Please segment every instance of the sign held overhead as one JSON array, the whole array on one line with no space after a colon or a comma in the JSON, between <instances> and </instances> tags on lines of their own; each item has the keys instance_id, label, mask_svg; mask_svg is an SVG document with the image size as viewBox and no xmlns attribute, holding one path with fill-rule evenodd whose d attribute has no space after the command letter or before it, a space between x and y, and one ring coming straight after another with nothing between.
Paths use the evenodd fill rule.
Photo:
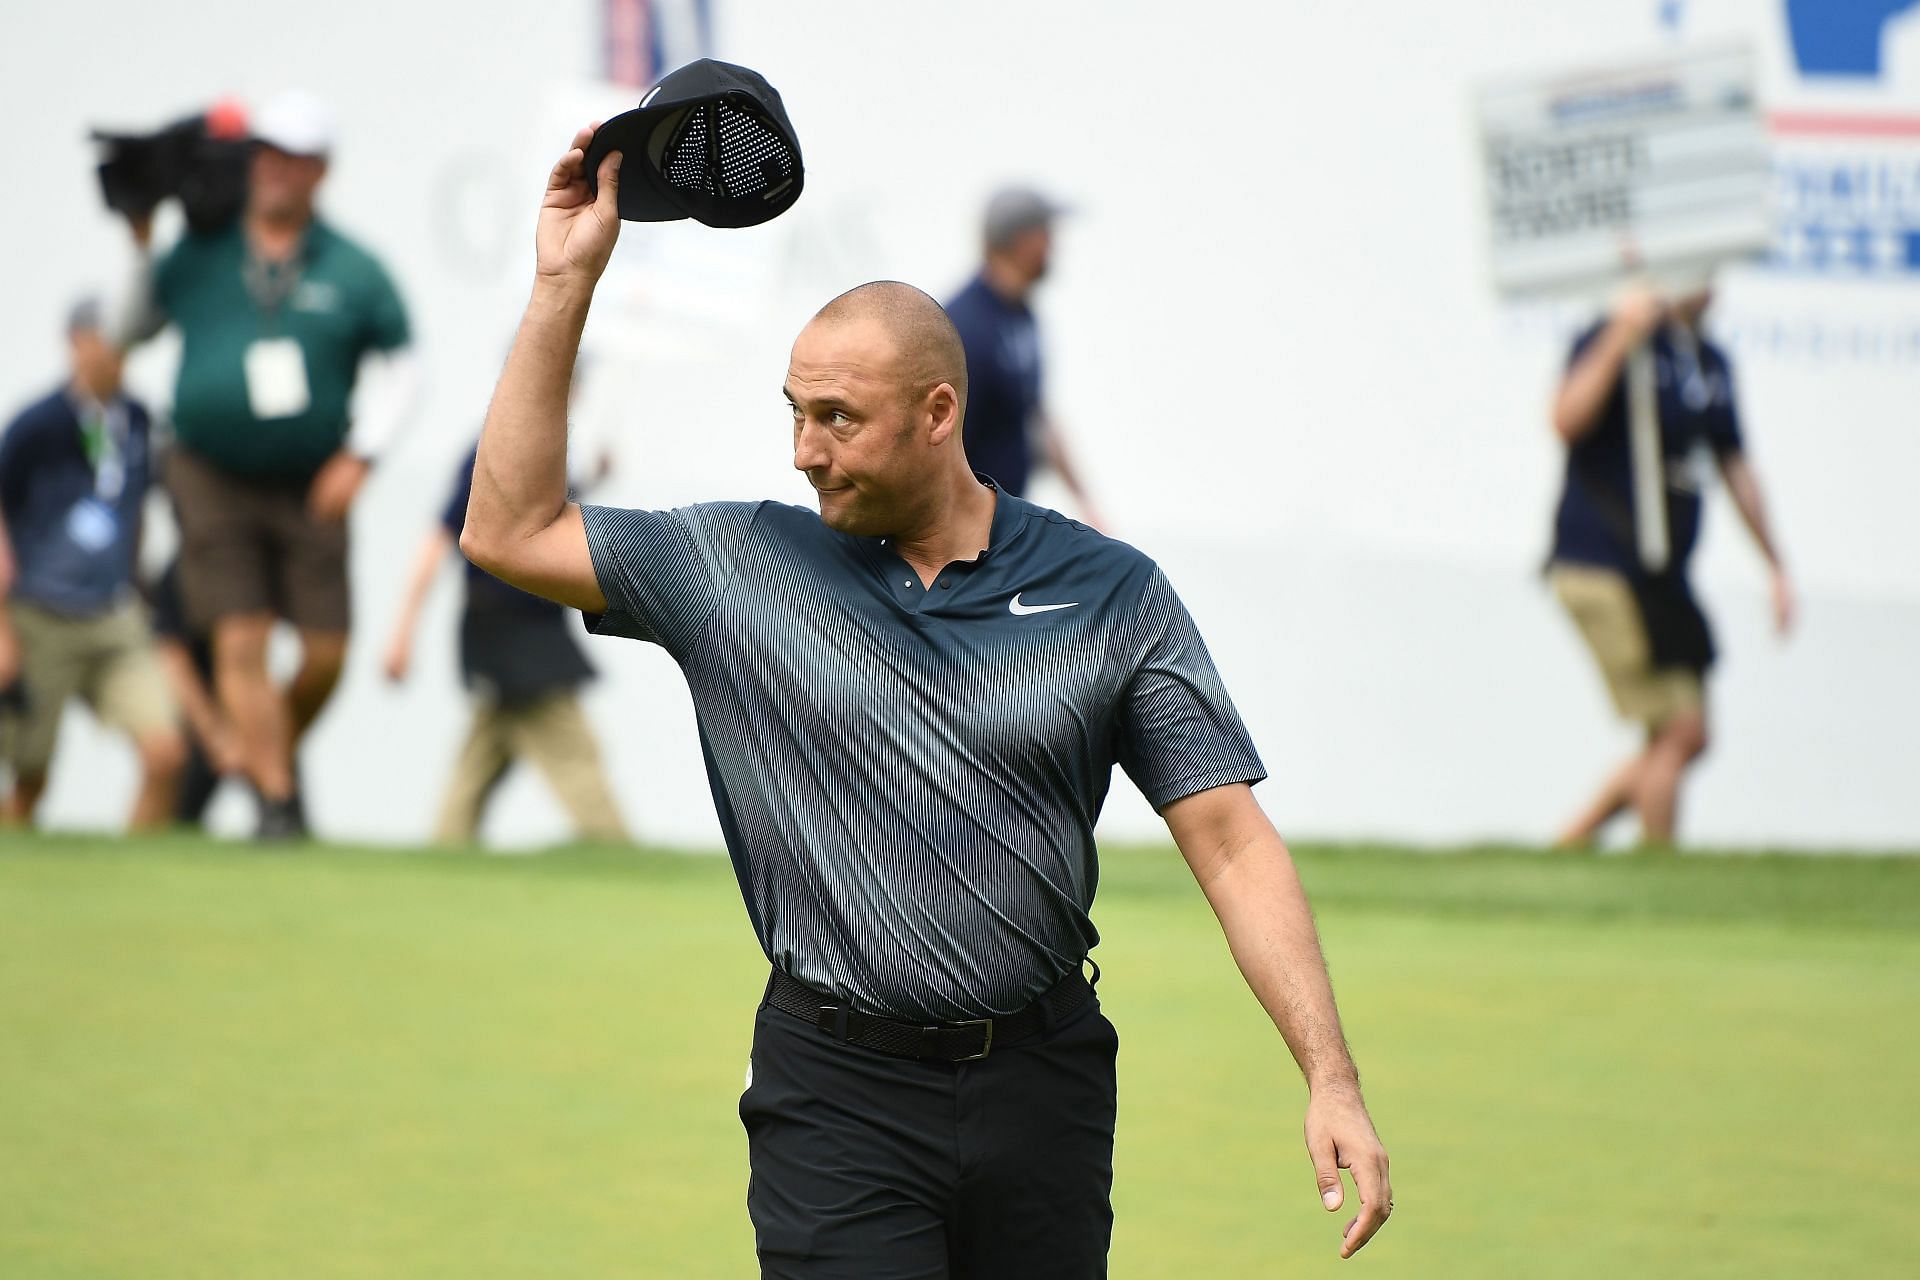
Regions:
<instances>
[{"instance_id":1,"label":"sign held overhead","mask_svg":"<svg viewBox=\"0 0 1920 1280\"><path fill-rule=\"evenodd\" d=\"M1477 97L1489 221L1491 271L1496 288L1507 294L1604 290L1625 275L1648 273L1663 277L1699 276L1725 260L1758 252L1768 245L1769 150L1755 90L1755 59L1744 46L1679 52L1605 70L1543 76L1485 86Z\"/></svg>"}]
</instances>

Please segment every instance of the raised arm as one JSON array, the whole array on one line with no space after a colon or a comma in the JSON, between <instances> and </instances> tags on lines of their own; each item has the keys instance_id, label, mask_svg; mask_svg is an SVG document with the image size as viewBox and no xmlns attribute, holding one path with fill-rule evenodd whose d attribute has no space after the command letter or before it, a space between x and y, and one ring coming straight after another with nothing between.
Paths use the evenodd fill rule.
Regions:
<instances>
[{"instance_id":1,"label":"raised arm","mask_svg":"<svg viewBox=\"0 0 1920 1280\"><path fill-rule=\"evenodd\" d=\"M1797 607L1794 591L1772 533L1758 478L1744 452L1732 451L1719 456L1719 466L1730 494L1769 569L1771 607L1777 631L1783 635L1790 631Z\"/></svg>"},{"instance_id":2,"label":"raised arm","mask_svg":"<svg viewBox=\"0 0 1920 1280\"><path fill-rule=\"evenodd\" d=\"M589 195L583 166L595 125L577 133L572 146L551 171L536 230L537 263L534 289L484 423L460 548L473 563L522 590L592 613L605 612L606 602L594 572L578 507L567 500L567 403L575 359L595 285L604 270L620 231L617 203L619 153L611 154L601 165L597 200Z\"/></svg>"},{"instance_id":3,"label":"raised arm","mask_svg":"<svg viewBox=\"0 0 1920 1280\"><path fill-rule=\"evenodd\" d=\"M1392 1211L1387 1155L1366 1112L1356 1070L1346 1045L1311 911L1287 848L1244 783L1206 790L1168 805L1162 815L1220 922L1233 955L1248 984L1279 1030L1307 1081L1310 1096L1304 1135L1325 1209L1338 1210L1345 1199L1338 1168L1350 1168L1363 1208L1345 1228L1340 1254L1349 1257L1368 1242Z\"/></svg>"},{"instance_id":4,"label":"raised arm","mask_svg":"<svg viewBox=\"0 0 1920 1280\"><path fill-rule=\"evenodd\" d=\"M1665 304L1656 292L1642 286L1625 293L1605 326L1573 363L1559 385L1552 416L1555 434L1566 444L1574 444L1595 428L1616 388L1630 353L1657 328L1665 314Z\"/></svg>"},{"instance_id":5,"label":"raised arm","mask_svg":"<svg viewBox=\"0 0 1920 1280\"><path fill-rule=\"evenodd\" d=\"M133 260L118 290L108 301L107 336L110 342L124 351L155 336L165 326L166 316L159 304L155 281L156 264L152 246L152 224L150 216L129 217L129 226L134 248Z\"/></svg>"}]
</instances>

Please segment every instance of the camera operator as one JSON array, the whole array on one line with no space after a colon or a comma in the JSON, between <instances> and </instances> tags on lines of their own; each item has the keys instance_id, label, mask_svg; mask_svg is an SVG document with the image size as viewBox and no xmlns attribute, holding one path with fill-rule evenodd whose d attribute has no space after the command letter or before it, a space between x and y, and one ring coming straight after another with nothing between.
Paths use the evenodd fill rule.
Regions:
<instances>
[{"instance_id":1,"label":"camera operator","mask_svg":"<svg viewBox=\"0 0 1920 1280\"><path fill-rule=\"evenodd\" d=\"M181 525L180 585L189 620L213 636L216 690L261 803L259 838L296 840L307 834L295 763L298 742L324 707L340 676L348 638L347 514L374 458L410 413L418 379L405 308L380 262L317 215L314 202L334 143L332 114L308 94L287 93L269 102L253 121L247 200L238 221L226 227L190 230L166 253L150 257L150 219L129 215L141 262L116 327L123 347L146 339L171 322L184 339L173 408L176 443L164 469ZM277 617L299 629L302 664L285 688L271 681L267 645Z\"/></svg>"}]
</instances>

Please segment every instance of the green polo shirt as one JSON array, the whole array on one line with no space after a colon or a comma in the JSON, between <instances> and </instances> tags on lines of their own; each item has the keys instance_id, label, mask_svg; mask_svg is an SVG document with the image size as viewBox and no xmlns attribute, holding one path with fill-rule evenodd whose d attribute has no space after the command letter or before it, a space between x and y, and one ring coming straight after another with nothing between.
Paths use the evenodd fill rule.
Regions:
<instances>
[{"instance_id":1,"label":"green polo shirt","mask_svg":"<svg viewBox=\"0 0 1920 1280\"><path fill-rule=\"evenodd\" d=\"M279 301L255 296L260 287L249 288L245 236L240 225L216 233L185 235L159 263L155 275L155 301L181 332L183 343L173 407L175 434L182 443L226 471L247 477L296 478L311 475L345 440L349 427L349 403L360 359L366 352L394 350L410 341L407 314L392 281L374 256L317 219L310 227L302 249L297 277ZM255 417L247 389L246 358L254 342L279 338L299 342L310 400L302 413L267 419Z\"/></svg>"}]
</instances>

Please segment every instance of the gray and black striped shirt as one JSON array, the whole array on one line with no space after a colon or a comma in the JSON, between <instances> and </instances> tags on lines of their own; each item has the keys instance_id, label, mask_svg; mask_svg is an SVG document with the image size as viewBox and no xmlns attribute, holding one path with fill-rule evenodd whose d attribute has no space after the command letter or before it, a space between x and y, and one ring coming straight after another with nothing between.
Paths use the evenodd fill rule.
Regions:
<instances>
[{"instance_id":1,"label":"gray and black striped shirt","mask_svg":"<svg viewBox=\"0 0 1920 1280\"><path fill-rule=\"evenodd\" d=\"M587 541L608 608L591 629L662 644L680 664L690 687L716 808L752 923L771 962L795 978L875 1013L950 1021L1017 1011L1083 959L1099 937L1089 918L1098 872L1093 829L1117 762L1157 808L1204 789L1264 778L1264 770L1194 624L1159 568L1143 554L1051 511L1000 493L988 548L977 560L949 565L929 589L885 541L836 533L811 510L771 502L703 504L664 512L584 507Z\"/></svg>"}]
</instances>

